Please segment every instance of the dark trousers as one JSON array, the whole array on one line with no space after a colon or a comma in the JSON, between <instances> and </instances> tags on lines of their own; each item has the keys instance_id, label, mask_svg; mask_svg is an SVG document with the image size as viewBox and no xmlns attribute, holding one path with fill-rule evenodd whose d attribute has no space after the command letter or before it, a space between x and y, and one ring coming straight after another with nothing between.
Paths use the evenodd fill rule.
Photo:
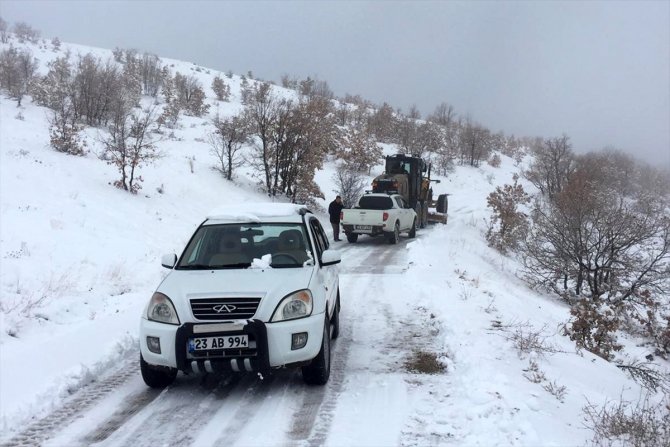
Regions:
<instances>
[{"instance_id":1,"label":"dark trousers","mask_svg":"<svg viewBox=\"0 0 670 447\"><path fill-rule=\"evenodd\" d=\"M334 241L335 240L339 240L339 234L340 226L339 222L332 222L331 220L331 224L333 228Z\"/></svg>"}]
</instances>

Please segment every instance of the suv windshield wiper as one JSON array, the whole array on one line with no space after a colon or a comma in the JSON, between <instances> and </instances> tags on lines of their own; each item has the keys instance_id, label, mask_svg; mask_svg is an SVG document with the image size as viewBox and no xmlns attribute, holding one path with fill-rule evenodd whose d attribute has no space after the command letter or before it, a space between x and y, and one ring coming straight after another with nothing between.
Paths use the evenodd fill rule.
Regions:
<instances>
[{"instance_id":1,"label":"suv windshield wiper","mask_svg":"<svg viewBox=\"0 0 670 447\"><path fill-rule=\"evenodd\" d=\"M226 269L230 269L245 268L249 267L252 263L244 262L246 263L224 264L190 264L179 266L178 265L178 269L191 270L203 270Z\"/></svg>"},{"instance_id":2,"label":"suv windshield wiper","mask_svg":"<svg viewBox=\"0 0 670 447\"><path fill-rule=\"evenodd\" d=\"M210 268L215 269L229 269L246 268L251 266L251 263L247 262L243 262L245 263L227 264L211 265Z\"/></svg>"},{"instance_id":3,"label":"suv windshield wiper","mask_svg":"<svg viewBox=\"0 0 670 447\"><path fill-rule=\"evenodd\" d=\"M210 265L204 264L187 264L185 265L181 265L177 267L178 269L191 270L210 269L211 267Z\"/></svg>"}]
</instances>

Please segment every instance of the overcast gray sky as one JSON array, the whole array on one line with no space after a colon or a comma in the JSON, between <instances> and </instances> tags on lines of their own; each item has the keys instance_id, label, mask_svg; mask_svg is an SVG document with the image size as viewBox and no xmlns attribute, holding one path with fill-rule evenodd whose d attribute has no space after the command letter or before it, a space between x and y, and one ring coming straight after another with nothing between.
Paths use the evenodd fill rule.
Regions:
<instances>
[{"instance_id":1,"label":"overcast gray sky","mask_svg":"<svg viewBox=\"0 0 670 447\"><path fill-rule=\"evenodd\" d=\"M312 76L327 81L337 95L358 94L377 103L385 101L406 111L414 103L426 116L443 100L494 131L502 130L507 134L549 137L567 133L580 153L609 145L670 168L670 1L535 1L527 2L393 1L301 1L245 2L215 1L23 1L1 0L0 13L7 22L25 21L39 29L45 37L58 36L64 41L106 48L131 47L240 74L251 70L258 78L277 80L285 73L301 77Z\"/></svg>"}]
</instances>

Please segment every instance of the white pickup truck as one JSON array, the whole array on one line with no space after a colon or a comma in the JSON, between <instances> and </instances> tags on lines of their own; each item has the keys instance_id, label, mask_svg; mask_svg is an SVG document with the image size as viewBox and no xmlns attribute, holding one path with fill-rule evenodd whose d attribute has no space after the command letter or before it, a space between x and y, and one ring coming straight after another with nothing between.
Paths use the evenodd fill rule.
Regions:
<instances>
[{"instance_id":1,"label":"white pickup truck","mask_svg":"<svg viewBox=\"0 0 670 447\"><path fill-rule=\"evenodd\" d=\"M366 234L371 236L384 235L392 245L399 241L399 234L407 231L409 238L414 238L416 234L417 217L415 212L404 200L400 194L372 193L362 196L355 208L342 210L342 226L347 238L350 243L355 243L360 234Z\"/></svg>"}]
</instances>

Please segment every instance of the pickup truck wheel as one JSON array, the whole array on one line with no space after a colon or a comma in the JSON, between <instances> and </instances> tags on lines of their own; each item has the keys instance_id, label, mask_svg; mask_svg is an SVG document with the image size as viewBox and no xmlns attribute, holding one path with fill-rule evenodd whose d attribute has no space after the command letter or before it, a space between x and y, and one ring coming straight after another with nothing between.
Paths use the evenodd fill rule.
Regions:
<instances>
[{"instance_id":1,"label":"pickup truck wheel","mask_svg":"<svg viewBox=\"0 0 670 447\"><path fill-rule=\"evenodd\" d=\"M155 368L151 367L140 354L140 368L142 377L146 385L152 388L162 389L173 383L177 375L178 369L165 367Z\"/></svg>"},{"instance_id":2,"label":"pickup truck wheel","mask_svg":"<svg viewBox=\"0 0 670 447\"><path fill-rule=\"evenodd\" d=\"M408 237L411 238L415 238L417 229L416 218L415 218L413 222L412 226L408 234Z\"/></svg>"},{"instance_id":3,"label":"pickup truck wheel","mask_svg":"<svg viewBox=\"0 0 670 447\"><path fill-rule=\"evenodd\" d=\"M347 233L346 236L349 243L356 243L358 238L358 234L356 233Z\"/></svg>"},{"instance_id":4,"label":"pickup truck wheel","mask_svg":"<svg viewBox=\"0 0 670 447\"><path fill-rule=\"evenodd\" d=\"M396 221L393 233L389 236L389 243L392 244L397 244L399 241L399 237L400 231L399 222Z\"/></svg>"},{"instance_id":5,"label":"pickup truck wheel","mask_svg":"<svg viewBox=\"0 0 670 447\"><path fill-rule=\"evenodd\" d=\"M339 315L340 311L340 294L338 288L337 298L334 313L331 319L331 326L332 328L331 333L332 339L337 339L339 335L340 329L339 327L340 323Z\"/></svg>"},{"instance_id":6,"label":"pickup truck wheel","mask_svg":"<svg viewBox=\"0 0 670 447\"><path fill-rule=\"evenodd\" d=\"M324 325L322 343L321 348L318 354L309 365L302 367L303 380L310 385L325 385L328 381L330 373L330 323L326 315Z\"/></svg>"}]
</instances>

